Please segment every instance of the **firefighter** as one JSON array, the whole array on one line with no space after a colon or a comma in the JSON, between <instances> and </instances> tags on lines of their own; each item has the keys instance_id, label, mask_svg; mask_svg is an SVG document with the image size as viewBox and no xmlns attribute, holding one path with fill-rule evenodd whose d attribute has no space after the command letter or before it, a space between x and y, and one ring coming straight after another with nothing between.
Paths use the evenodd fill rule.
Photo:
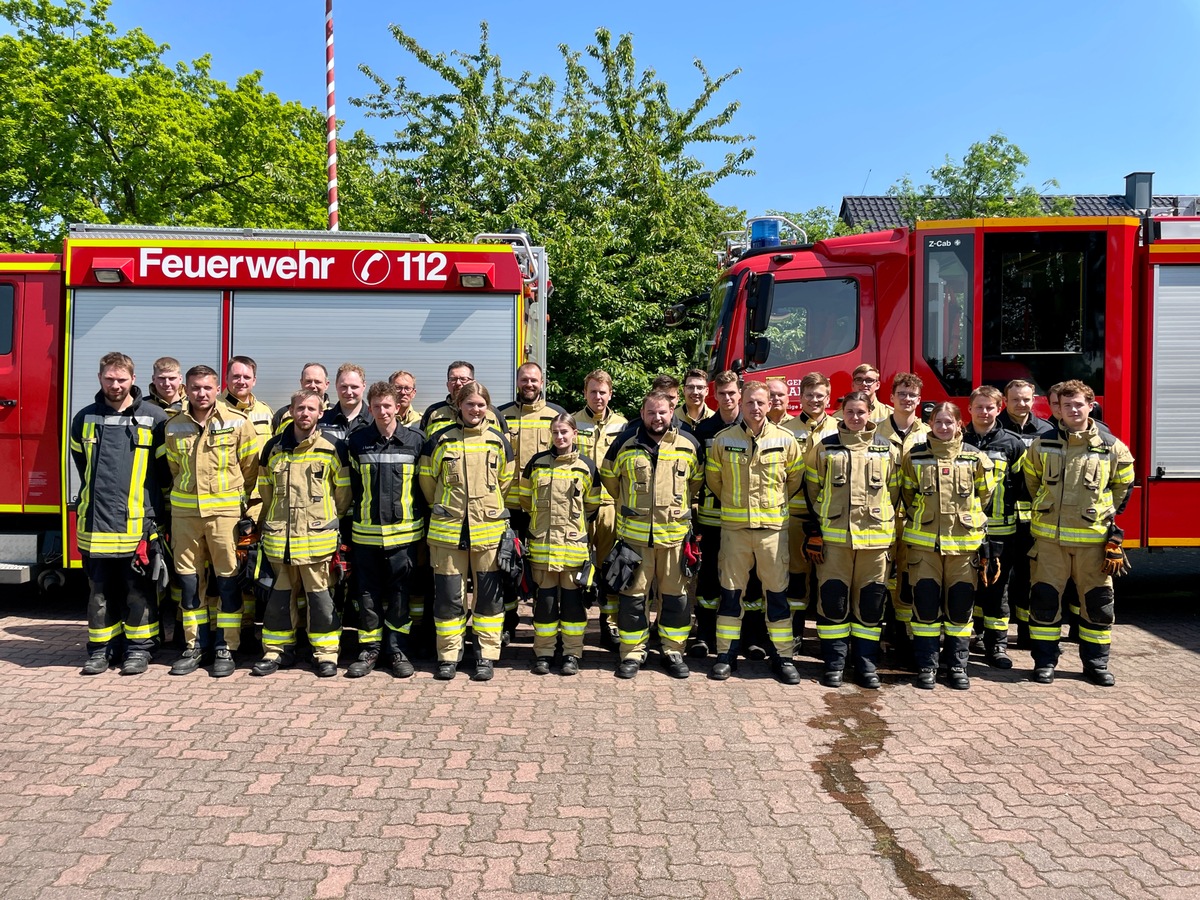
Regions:
<instances>
[{"instance_id":1,"label":"firefighter","mask_svg":"<svg viewBox=\"0 0 1200 900\"><path fill-rule=\"evenodd\" d=\"M694 430L702 421L713 416L715 411L705 403L708 390L708 374L703 370L695 368L688 370L684 377L683 384L684 407L680 415L681 420Z\"/></svg>"},{"instance_id":2,"label":"firefighter","mask_svg":"<svg viewBox=\"0 0 1200 900\"><path fill-rule=\"evenodd\" d=\"M415 376L410 372L403 370L397 370L390 375L389 381L397 393L398 407L395 420L397 424L409 427L418 427L421 420L421 414L413 405L417 390Z\"/></svg>"},{"instance_id":3,"label":"firefighter","mask_svg":"<svg viewBox=\"0 0 1200 900\"><path fill-rule=\"evenodd\" d=\"M99 675L120 659L124 676L145 673L158 641L159 629L157 594L150 563L149 544L158 540L157 520L164 513L162 469L154 464L163 436L167 413L144 397L134 383L134 362L122 353L108 353L100 359L98 374L100 389L93 403L80 410L71 421L70 452L80 479L76 526L78 545L89 584L88 617L88 657L80 674Z\"/></svg>"},{"instance_id":4,"label":"firefighter","mask_svg":"<svg viewBox=\"0 0 1200 900\"><path fill-rule=\"evenodd\" d=\"M253 392L257 379L257 363L253 358L246 356L234 356L227 363L225 374L226 393L221 398L224 404L244 414L251 422L258 436L260 445L264 445L272 435L273 412L269 406L255 397ZM243 594L243 629L252 630L258 614L256 598L253 591L245 590Z\"/></svg>"},{"instance_id":5,"label":"firefighter","mask_svg":"<svg viewBox=\"0 0 1200 900\"><path fill-rule=\"evenodd\" d=\"M1030 602L1030 635L1036 683L1051 684L1059 656L1063 591L1069 578L1074 580L1080 602L1080 654L1085 676L1095 684L1106 688L1116 683L1108 667L1114 611L1113 576L1124 571L1123 533L1114 518L1124 509L1134 480L1133 457L1124 443L1100 429L1090 415L1095 392L1080 380L1064 382L1059 388L1060 426L1056 434L1036 437L1028 452L1024 472L1033 507L1031 531L1035 541L1035 564Z\"/></svg>"},{"instance_id":6,"label":"firefighter","mask_svg":"<svg viewBox=\"0 0 1200 900\"><path fill-rule=\"evenodd\" d=\"M898 502L892 568L894 575L889 581L889 596L891 611L885 630L885 640L892 652L899 656L901 665L912 667L911 629L912 613L912 592L907 576L907 545L903 539L905 516L903 504ZM901 372L894 377L891 398L894 412L886 419L877 423L878 433L888 438L903 458L906 444L929 432L929 427L918 417L923 382L915 373Z\"/></svg>"},{"instance_id":7,"label":"firefighter","mask_svg":"<svg viewBox=\"0 0 1200 900\"><path fill-rule=\"evenodd\" d=\"M310 362L304 364L300 375L299 390L309 390L317 393L321 399L322 411L329 408L328 392L329 382L328 371L324 365L318 362ZM272 434L278 435L286 428L290 420L291 401L275 411L272 421Z\"/></svg>"},{"instance_id":8,"label":"firefighter","mask_svg":"<svg viewBox=\"0 0 1200 900\"><path fill-rule=\"evenodd\" d=\"M765 383L752 381L743 386L741 400L742 421L717 433L705 463L706 486L720 504L721 540L718 564L721 592L716 621L717 660L709 675L714 681L729 678L741 633L744 597L752 567L756 569L765 597L766 623L773 649L772 670L783 684L799 684L800 677L793 662L792 614L787 599L788 579L787 514L789 498L801 487L804 472L800 446L791 432L768 421L770 394Z\"/></svg>"},{"instance_id":9,"label":"firefighter","mask_svg":"<svg viewBox=\"0 0 1200 900\"><path fill-rule=\"evenodd\" d=\"M162 357L154 361L150 389L146 399L158 406L170 415L180 411L186 399L183 388L183 378L181 365L178 360L172 357Z\"/></svg>"},{"instance_id":10,"label":"firefighter","mask_svg":"<svg viewBox=\"0 0 1200 900\"><path fill-rule=\"evenodd\" d=\"M561 406L547 402L544 396L544 376L541 366L534 362L526 362L519 367L516 374L517 395L515 400L497 410L506 423L506 436L514 454L516 474L522 473L533 457L551 448L550 423L558 415L566 412ZM515 478L505 493L505 504L509 512L512 527L524 543L528 534L529 516L521 507L518 491L520 482ZM520 594L519 587L508 580L504 582L505 602L505 619L501 645L507 645L517 630Z\"/></svg>"},{"instance_id":11,"label":"firefighter","mask_svg":"<svg viewBox=\"0 0 1200 900\"><path fill-rule=\"evenodd\" d=\"M186 402L183 386L182 368L178 360L172 357L164 356L154 361L150 387L144 398L165 411L168 417L180 411ZM174 569L174 562L167 553L166 559L169 571L169 587L159 593L159 615L164 639L181 644L182 630L179 626L181 588L178 577ZM169 512L164 508L162 518L158 523L161 535L170 535L170 523Z\"/></svg>"},{"instance_id":12,"label":"firefighter","mask_svg":"<svg viewBox=\"0 0 1200 900\"><path fill-rule=\"evenodd\" d=\"M976 447L992 461L995 488L988 511L986 552L981 553L976 617L982 616L984 653L987 663L994 668L1009 669L1013 665L1007 653L1010 608L1008 589L1015 553L1017 484L1024 481L1021 465L1026 447L1017 436L1003 428L997 421L1003 398L998 388L987 385L975 389L969 397L968 408L971 419L964 431L964 443Z\"/></svg>"},{"instance_id":13,"label":"firefighter","mask_svg":"<svg viewBox=\"0 0 1200 900\"><path fill-rule=\"evenodd\" d=\"M429 566L428 546L423 537L413 547L415 558L414 569L409 581L409 604L408 609L410 618L409 651L423 654L432 652L434 637L431 620L426 616L426 599L432 587L432 572ZM398 424L420 431L421 413L413 404L417 392L415 375L405 370L396 370L388 379L396 391L398 406L395 420Z\"/></svg>"},{"instance_id":14,"label":"firefighter","mask_svg":"<svg viewBox=\"0 0 1200 900\"><path fill-rule=\"evenodd\" d=\"M879 422L887 419L894 411L892 407L878 400L877 392L881 383L880 372L876 367L868 363L861 363L852 372L853 391L866 393L870 398L870 419L874 422Z\"/></svg>"},{"instance_id":15,"label":"firefighter","mask_svg":"<svg viewBox=\"0 0 1200 900\"><path fill-rule=\"evenodd\" d=\"M353 502L351 513L354 566L363 588L359 602L359 658L347 668L347 678L363 677L373 670L382 650L396 678L408 678L415 672L406 654L410 624L409 605L410 583L417 560L416 549L424 534L425 501L417 483L419 462L424 439L419 430L399 424L396 419L400 399L389 382L377 382L368 390L367 399L372 421L338 445L341 463L350 473Z\"/></svg>"},{"instance_id":16,"label":"firefighter","mask_svg":"<svg viewBox=\"0 0 1200 900\"><path fill-rule=\"evenodd\" d=\"M1031 584L1029 553L1033 546L1033 539L1030 530L1032 507L1023 473L1013 484L1016 520L1012 548L1012 572L1009 583L1010 610L1017 621L1017 646L1028 649L1029 597ZM1005 386L1005 406L997 420L1002 427L1018 436L1027 450L1038 435L1053 434L1055 429L1045 420L1032 413L1035 394L1034 384L1024 380L1014 379Z\"/></svg>"},{"instance_id":17,"label":"firefighter","mask_svg":"<svg viewBox=\"0 0 1200 900\"><path fill-rule=\"evenodd\" d=\"M587 621L584 593L593 580L594 564L589 558L588 521L601 506L600 485L595 462L578 451L578 429L574 416L562 412L551 421L551 449L538 454L526 465L519 483L519 497L524 511L530 518L527 549L537 593L534 606L533 674L544 675L550 672L557 639L562 634L562 675L577 675Z\"/></svg>"},{"instance_id":18,"label":"firefighter","mask_svg":"<svg viewBox=\"0 0 1200 900\"><path fill-rule=\"evenodd\" d=\"M930 419L930 432L909 442L902 463L901 492L907 515L904 533L908 556L907 569L913 596L912 636L918 688L933 690L936 684L940 638L944 631L947 677L950 687L964 691L971 685L965 668L968 661L976 578L973 560L986 536L986 517L984 510L995 488L992 460L974 448L963 445L961 412L954 403L945 402L934 405Z\"/></svg>"},{"instance_id":19,"label":"firefighter","mask_svg":"<svg viewBox=\"0 0 1200 900\"><path fill-rule=\"evenodd\" d=\"M774 424L785 426L793 418L788 413L789 388L787 382L781 378L770 378L765 381L770 395L770 406L767 418Z\"/></svg>"},{"instance_id":20,"label":"firefighter","mask_svg":"<svg viewBox=\"0 0 1200 900\"><path fill-rule=\"evenodd\" d=\"M788 524L789 568L788 603L792 613L792 624L794 644L793 655L799 655L802 645L813 578L813 568L803 551L804 539L803 522L808 510L805 492L801 489L790 498ZM802 456L806 456L811 446L823 436L837 432L838 419L826 413L831 391L830 379L821 372L810 372L803 377L800 385L802 410L799 415L788 420L784 426L795 435L800 445Z\"/></svg>"},{"instance_id":21,"label":"firefighter","mask_svg":"<svg viewBox=\"0 0 1200 900\"><path fill-rule=\"evenodd\" d=\"M449 364L447 371L447 396L445 400L430 405L424 412L421 419L420 428L428 440L441 429L458 423L458 409L453 399L459 389L465 384L475 380L475 368L472 363L462 360L457 360ZM506 432L507 426L494 408L489 407L486 414L487 423L502 432Z\"/></svg>"},{"instance_id":22,"label":"firefighter","mask_svg":"<svg viewBox=\"0 0 1200 900\"><path fill-rule=\"evenodd\" d=\"M841 405L842 419L837 431L815 440L804 460L806 504L804 553L818 571L817 628L824 662L823 687L841 687L848 656L852 657L858 684L867 689L879 689L880 681L877 671L883 619L885 615L890 554L895 535L896 505L899 495L900 452L870 420L870 398L864 391L846 394Z\"/></svg>"},{"instance_id":23,"label":"firefighter","mask_svg":"<svg viewBox=\"0 0 1200 900\"><path fill-rule=\"evenodd\" d=\"M694 589L695 597L694 606L696 622L695 636L688 649L688 656L695 658L705 658L717 648L716 621L721 592L718 564L722 533L719 500L706 486L702 486L696 512L696 531L699 536L702 555ZM728 427L742 423L741 392L737 374L731 370L723 370L714 377L714 393L718 405L715 413L695 428L694 436L706 455L710 452L716 435Z\"/></svg>"},{"instance_id":24,"label":"firefighter","mask_svg":"<svg viewBox=\"0 0 1200 900\"><path fill-rule=\"evenodd\" d=\"M617 502L617 534L620 542L641 558L620 594L618 616L622 656L615 675L624 679L634 678L644 663L649 636L648 599L652 589L656 589L661 602L659 624L663 666L673 678L687 678L690 674L682 653L692 623L686 597L687 579L683 572L683 546L690 530L691 506L703 479L701 447L687 431L672 429L672 400L666 391L651 391L642 401L640 421L611 445L601 468L601 482Z\"/></svg>"},{"instance_id":25,"label":"firefighter","mask_svg":"<svg viewBox=\"0 0 1200 900\"><path fill-rule=\"evenodd\" d=\"M335 443L346 440L350 435L370 424L372 420L363 395L366 388L365 371L355 363L343 363L337 370L335 377L335 386L338 402L330 406L323 414L318 425L326 437Z\"/></svg>"},{"instance_id":26,"label":"firefighter","mask_svg":"<svg viewBox=\"0 0 1200 900\"><path fill-rule=\"evenodd\" d=\"M226 677L235 671L234 653L239 649L243 614L242 596L238 580L237 538L239 519L255 520L259 502L257 491L260 438L246 415L218 401L218 373L210 367L201 365L190 368L185 377L187 407L167 421L162 451L173 480L170 496L172 550L180 583L185 649L172 666L171 675L187 675L199 668L213 644L212 677ZM206 598L200 589L200 574L210 562L219 596L215 633Z\"/></svg>"},{"instance_id":27,"label":"firefighter","mask_svg":"<svg viewBox=\"0 0 1200 900\"><path fill-rule=\"evenodd\" d=\"M287 413L288 427L271 439L261 451L258 486L262 501L259 523L262 546L276 577L264 611L263 634L264 657L253 666L252 674L264 677L294 664L297 620L291 600L294 586L305 596L306 626L318 677L335 677L341 630L340 618L331 594L331 562L339 547L339 521L349 510L352 497L349 471L343 467L336 446L317 427L324 408L323 395L314 390L302 390L293 394Z\"/></svg>"},{"instance_id":28,"label":"firefighter","mask_svg":"<svg viewBox=\"0 0 1200 900\"><path fill-rule=\"evenodd\" d=\"M455 397L460 421L426 440L420 463L420 486L431 511L427 537L434 574L433 617L436 631L438 663L435 679L452 680L462 656L467 617L471 617L476 643L476 665L472 680L491 681L501 650L504 616L503 575L498 566L498 549L508 527L504 499L515 476L514 452L503 434L486 421L491 398L485 386L471 381L460 387ZM473 610L464 603L464 578L473 576Z\"/></svg>"},{"instance_id":29,"label":"firefighter","mask_svg":"<svg viewBox=\"0 0 1200 900\"><path fill-rule=\"evenodd\" d=\"M604 459L611 444L628 424L628 420L609 406L614 392L611 375L603 369L597 369L586 375L584 383L585 407L574 415L577 423L579 452L597 464ZM600 494L600 505L595 516L589 523L590 543L594 562L598 566L607 558L616 539L615 530L616 512L613 496L601 485ZM601 645L607 649L617 651L620 645L617 627L618 597L597 582L595 589L603 598L599 619Z\"/></svg>"}]
</instances>

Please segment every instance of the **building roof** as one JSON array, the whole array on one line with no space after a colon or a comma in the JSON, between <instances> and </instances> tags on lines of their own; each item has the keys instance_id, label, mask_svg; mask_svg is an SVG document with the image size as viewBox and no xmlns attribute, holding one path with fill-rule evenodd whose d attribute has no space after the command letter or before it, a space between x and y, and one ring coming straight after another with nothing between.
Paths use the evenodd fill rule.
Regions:
<instances>
[{"instance_id":1,"label":"building roof","mask_svg":"<svg viewBox=\"0 0 1200 900\"><path fill-rule=\"evenodd\" d=\"M843 196L839 217L852 227L860 226L869 231L879 231L907 225L901 215L899 197L877 196ZM1070 196L1074 201L1073 216L1139 216L1145 213L1130 206L1124 195L1042 195L1041 200L1044 211L1049 212L1053 201L1063 196ZM1187 208L1187 202L1195 199L1195 195L1154 195L1151 213L1159 215L1193 215Z\"/></svg>"}]
</instances>

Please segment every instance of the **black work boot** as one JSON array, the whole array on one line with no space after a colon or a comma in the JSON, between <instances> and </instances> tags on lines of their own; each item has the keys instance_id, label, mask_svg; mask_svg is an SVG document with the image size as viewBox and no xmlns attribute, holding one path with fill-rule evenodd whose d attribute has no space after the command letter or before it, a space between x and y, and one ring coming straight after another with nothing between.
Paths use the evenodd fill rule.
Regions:
<instances>
[{"instance_id":1,"label":"black work boot","mask_svg":"<svg viewBox=\"0 0 1200 900\"><path fill-rule=\"evenodd\" d=\"M936 685L936 670L932 667L923 667L918 672L916 678L915 683L918 688L926 690L933 690Z\"/></svg>"},{"instance_id":2,"label":"black work boot","mask_svg":"<svg viewBox=\"0 0 1200 900\"><path fill-rule=\"evenodd\" d=\"M91 653L81 669L80 675L96 675L104 673L108 670L110 663L107 649L99 649Z\"/></svg>"},{"instance_id":3,"label":"black work boot","mask_svg":"<svg viewBox=\"0 0 1200 900\"><path fill-rule=\"evenodd\" d=\"M985 634L985 658L989 666L993 668L1006 670L1012 668L1012 660L1007 653L1008 635L1007 631L988 630Z\"/></svg>"},{"instance_id":4,"label":"black work boot","mask_svg":"<svg viewBox=\"0 0 1200 900\"><path fill-rule=\"evenodd\" d=\"M120 674L129 676L141 674L147 671L150 660L150 654L144 651L130 651L127 655L120 670Z\"/></svg>"},{"instance_id":5,"label":"black work boot","mask_svg":"<svg viewBox=\"0 0 1200 900\"><path fill-rule=\"evenodd\" d=\"M683 679L690 677L690 671L681 653L674 651L662 652L661 659L662 667L672 678Z\"/></svg>"},{"instance_id":6,"label":"black work boot","mask_svg":"<svg viewBox=\"0 0 1200 900\"><path fill-rule=\"evenodd\" d=\"M787 657L777 655L772 658L771 669L780 683L787 685L798 685L801 681L800 675L792 659Z\"/></svg>"},{"instance_id":7,"label":"black work boot","mask_svg":"<svg viewBox=\"0 0 1200 900\"><path fill-rule=\"evenodd\" d=\"M224 647L216 650L214 659L211 670L212 677L216 678L227 677L233 674L236 670L236 665L231 652L228 648Z\"/></svg>"},{"instance_id":8,"label":"black work boot","mask_svg":"<svg viewBox=\"0 0 1200 900\"><path fill-rule=\"evenodd\" d=\"M536 675L548 675L551 671L552 658L548 656L540 656L535 658L531 668L531 672Z\"/></svg>"},{"instance_id":9,"label":"black work boot","mask_svg":"<svg viewBox=\"0 0 1200 900\"><path fill-rule=\"evenodd\" d=\"M391 658L390 666L393 676L400 679L412 677L415 673L415 668L413 664L403 652L396 651Z\"/></svg>"},{"instance_id":10,"label":"black work boot","mask_svg":"<svg viewBox=\"0 0 1200 900\"><path fill-rule=\"evenodd\" d=\"M494 668L493 661L481 656L477 658L474 672L471 677L471 681L484 682L492 680L494 673Z\"/></svg>"},{"instance_id":11,"label":"black work boot","mask_svg":"<svg viewBox=\"0 0 1200 900\"><path fill-rule=\"evenodd\" d=\"M839 688L843 685L845 667L850 647L850 642L848 638L821 638L821 647L825 668L824 672L820 680L822 686L830 688Z\"/></svg>"},{"instance_id":12,"label":"black work boot","mask_svg":"<svg viewBox=\"0 0 1200 900\"><path fill-rule=\"evenodd\" d=\"M198 647L185 650L181 656L173 663L169 674L176 675L184 675L189 674L197 670L200 666L203 655L203 651Z\"/></svg>"},{"instance_id":13,"label":"black work boot","mask_svg":"<svg viewBox=\"0 0 1200 900\"><path fill-rule=\"evenodd\" d=\"M1101 687L1111 687L1115 685L1115 677L1106 666L1102 667L1085 667L1084 672L1085 676L1094 684Z\"/></svg>"},{"instance_id":14,"label":"black work boot","mask_svg":"<svg viewBox=\"0 0 1200 900\"><path fill-rule=\"evenodd\" d=\"M861 637L852 637L852 648L858 684L863 687L870 690L876 690L880 688L881 684L877 671L880 648L880 642Z\"/></svg>"},{"instance_id":15,"label":"black work boot","mask_svg":"<svg viewBox=\"0 0 1200 900\"><path fill-rule=\"evenodd\" d=\"M346 678L359 678L367 675L374 670L380 653L374 649L366 649L361 651L357 659L348 666L346 672Z\"/></svg>"}]
</instances>

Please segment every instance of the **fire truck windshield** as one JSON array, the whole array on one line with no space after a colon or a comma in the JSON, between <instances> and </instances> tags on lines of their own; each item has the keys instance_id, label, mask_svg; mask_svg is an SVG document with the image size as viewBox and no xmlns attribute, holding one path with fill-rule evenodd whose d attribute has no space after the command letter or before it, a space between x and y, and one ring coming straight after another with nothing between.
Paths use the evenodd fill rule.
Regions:
<instances>
[{"instance_id":1,"label":"fire truck windshield","mask_svg":"<svg viewBox=\"0 0 1200 900\"><path fill-rule=\"evenodd\" d=\"M719 281L712 291L707 322L700 334L696 355L696 364L708 371L710 378L723 368L732 320L732 316L736 291L734 276L726 276Z\"/></svg>"}]
</instances>

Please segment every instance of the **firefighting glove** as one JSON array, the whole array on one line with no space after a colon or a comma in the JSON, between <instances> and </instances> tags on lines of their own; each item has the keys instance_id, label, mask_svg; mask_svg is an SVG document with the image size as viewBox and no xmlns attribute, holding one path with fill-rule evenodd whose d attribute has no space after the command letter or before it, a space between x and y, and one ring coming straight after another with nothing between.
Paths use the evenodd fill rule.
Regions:
<instances>
[{"instance_id":1,"label":"firefighting glove","mask_svg":"<svg viewBox=\"0 0 1200 900\"><path fill-rule=\"evenodd\" d=\"M1124 531L1114 523L1109 526L1104 559L1101 565L1101 572L1107 576L1113 577L1127 574L1131 568L1123 549Z\"/></svg>"},{"instance_id":2,"label":"firefighting glove","mask_svg":"<svg viewBox=\"0 0 1200 900\"><path fill-rule=\"evenodd\" d=\"M497 567L499 571L505 574L514 587L519 587L525 576L524 568L524 549L516 532L510 527L506 527L499 544L497 552Z\"/></svg>"},{"instance_id":3,"label":"firefighting glove","mask_svg":"<svg viewBox=\"0 0 1200 900\"><path fill-rule=\"evenodd\" d=\"M682 563L681 568L683 576L690 578L698 574L701 565L702 555L700 543L702 537L690 531L682 546Z\"/></svg>"},{"instance_id":4,"label":"firefighting glove","mask_svg":"<svg viewBox=\"0 0 1200 900\"><path fill-rule=\"evenodd\" d=\"M330 571L332 579L336 583L341 583L349 578L351 571L351 566L349 548L346 544L340 544L330 561Z\"/></svg>"},{"instance_id":5,"label":"firefighting glove","mask_svg":"<svg viewBox=\"0 0 1200 900\"><path fill-rule=\"evenodd\" d=\"M602 567L602 580L609 593L619 594L627 588L632 582L635 574L642 561L641 555L633 548L621 541L617 541Z\"/></svg>"},{"instance_id":6,"label":"firefighting glove","mask_svg":"<svg viewBox=\"0 0 1200 900\"><path fill-rule=\"evenodd\" d=\"M240 561L245 558L248 548L259 541L259 536L255 520L248 517L243 517L237 521L234 527L235 547L237 557Z\"/></svg>"},{"instance_id":7,"label":"firefighting glove","mask_svg":"<svg viewBox=\"0 0 1200 900\"><path fill-rule=\"evenodd\" d=\"M823 538L819 523L807 519L802 525L805 536L802 550L807 560L814 565L821 565L825 563Z\"/></svg>"}]
</instances>

